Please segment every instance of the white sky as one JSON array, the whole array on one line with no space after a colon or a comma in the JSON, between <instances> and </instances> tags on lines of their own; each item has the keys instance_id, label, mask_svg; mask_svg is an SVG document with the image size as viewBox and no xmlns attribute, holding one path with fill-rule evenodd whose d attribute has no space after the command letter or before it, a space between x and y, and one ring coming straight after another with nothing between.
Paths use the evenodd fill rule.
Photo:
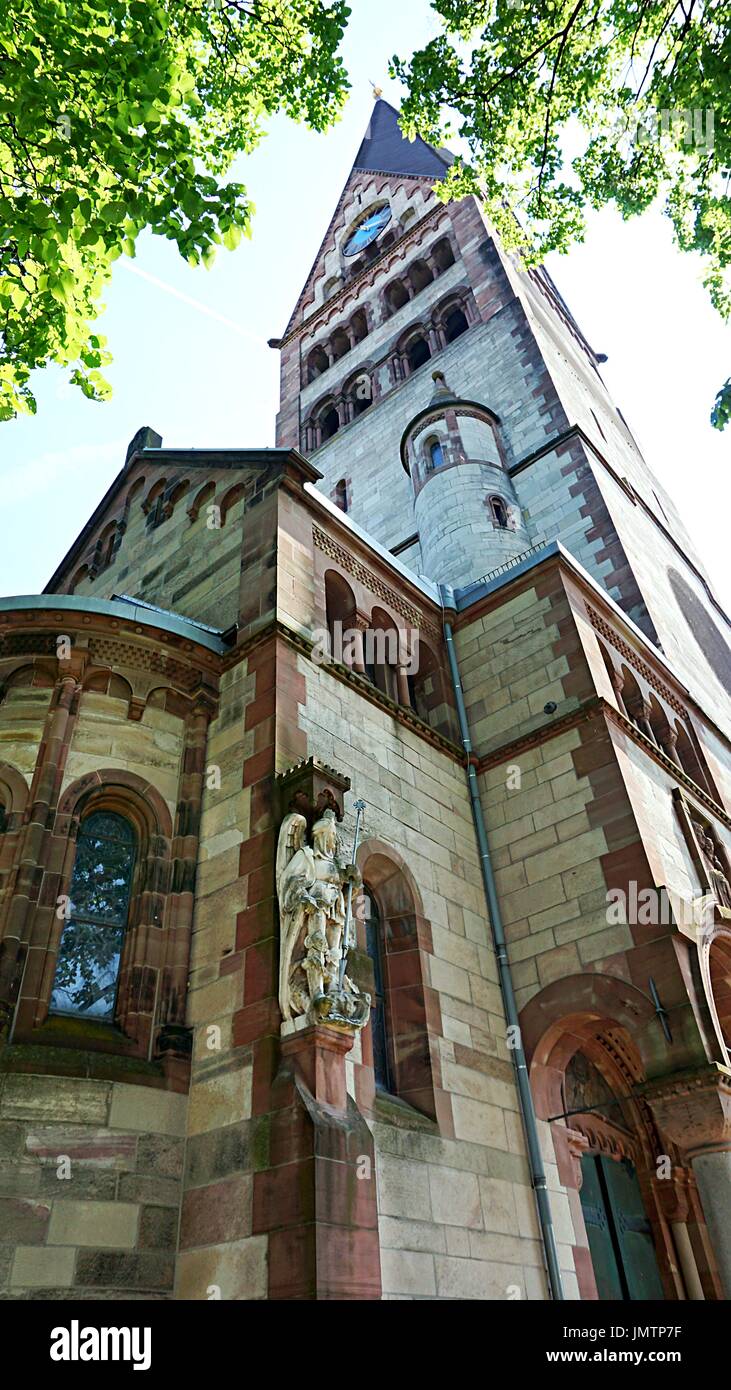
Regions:
<instances>
[{"instance_id":1,"label":"white sky","mask_svg":"<svg viewBox=\"0 0 731 1390\"><path fill-rule=\"evenodd\" d=\"M321 137L277 118L258 152L235 165L232 175L246 184L257 207L252 237L231 254L221 250L212 271L190 269L171 243L147 236L140 244L136 260L118 260L100 326L115 356L108 373L115 395L106 405L86 401L55 369L35 375L39 414L0 426L0 594L39 592L123 464L126 444L141 425L152 425L170 446L255 447L272 444L278 396L278 354L266 347L266 339L281 334L312 262L363 135L372 103L369 78L383 86L385 97L398 106L401 90L385 78L391 54L407 54L434 34L437 24L424 0L355 0L344 53L354 90L337 128ZM701 284L699 263L673 247L669 223L655 212L625 224L614 213L592 216L587 244L549 262L549 269L592 346L610 358L601 371L649 463L675 499L723 603L731 610L730 517L731 427L722 435L707 422L714 395L731 370L731 334L713 311Z\"/></svg>"}]
</instances>

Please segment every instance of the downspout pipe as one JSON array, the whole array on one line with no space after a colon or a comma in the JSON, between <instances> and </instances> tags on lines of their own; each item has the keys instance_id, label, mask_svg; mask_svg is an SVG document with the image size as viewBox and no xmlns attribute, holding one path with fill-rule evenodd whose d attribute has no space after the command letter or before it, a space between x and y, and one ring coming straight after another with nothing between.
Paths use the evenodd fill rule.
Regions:
<instances>
[{"instance_id":1,"label":"downspout pipe","mask_svg":"<svg viewBox=\"0 0 731 1390\"><path fill-rule=\"evenodd\" d=\"M524 1051L502 917L497 893L475 767L475 758L470 735L451 624L444 618L444 633L459 722L461 740L467 759L467 780L473 820L478 844L481 869L506 1020L514 1042L511 1048L520 1108L526 1139L532 1186L535 1194L550 1289L554 1301L564 1301L564 1296L557 1247L529 1077Z\"/></svg>"}]
</instances>

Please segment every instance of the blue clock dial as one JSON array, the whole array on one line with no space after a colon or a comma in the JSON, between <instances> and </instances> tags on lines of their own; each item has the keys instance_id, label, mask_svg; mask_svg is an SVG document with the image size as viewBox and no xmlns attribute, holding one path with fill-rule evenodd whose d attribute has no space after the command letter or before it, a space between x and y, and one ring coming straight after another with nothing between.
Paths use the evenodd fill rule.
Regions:
<instances>
[{"instance_id":1,"label":"blue clock dial","mask_svg":"<svg viewBox=\"0 0 731 1390\"><path fill-rule=\"evenodd\" d=\"M385 227L391 219L391 208L387 205L376 210L361 221L346 243L343 252L345 256L355 255L371 243Z\"/></svg>"}]
</instances>

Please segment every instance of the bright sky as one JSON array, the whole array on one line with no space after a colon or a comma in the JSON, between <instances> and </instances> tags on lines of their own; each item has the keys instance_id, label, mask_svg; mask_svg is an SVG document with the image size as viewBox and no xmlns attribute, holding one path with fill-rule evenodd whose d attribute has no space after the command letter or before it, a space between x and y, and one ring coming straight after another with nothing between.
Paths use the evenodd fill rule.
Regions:
<instances>
[{"instance_id":1,"label":"bright sky","mask_svg":"<svg viewBox=\"0 0 731 1390\"><path fill-rule=\"evenodd\" d=\"M385 77L390 55L408 53L434 34L438 25L425 0L355 0L344 53L353 88L341 122L326 136L317 136L283 119L275 121L256 155L238 162L232 175L246 184L257 208L252 238L232 253L221 250L212 271L190 269L172 244L149 236L139 243L137 259L117 261L101 327L115 356L108 374L115 395L109 404L89 403L56 369L35 375L39 414L0 426L0 594L39 592L123 464L126 445L140 425L152 425L170 446L255 447L273 444L278 392L278 356L265 341L281 334L312 262L363 135L372 105L369 78L383 87L385 97L398 107L401 89ZM707 301L697 261L673 248L669 225L658 213L624 224L612 212L594 216L586 245L548 263L553 276L591 344L610 358L602 373L656 474L674 497L726 608L731 610L730 517L731 427L723 435L709 427L708 416L716 392L729 373L731 337Z\"/></svg>"}]
</instances>

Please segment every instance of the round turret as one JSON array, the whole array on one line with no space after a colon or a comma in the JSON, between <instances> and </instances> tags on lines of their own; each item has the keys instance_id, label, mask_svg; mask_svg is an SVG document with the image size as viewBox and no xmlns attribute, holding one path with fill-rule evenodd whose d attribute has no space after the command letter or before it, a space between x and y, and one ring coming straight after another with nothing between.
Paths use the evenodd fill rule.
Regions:
<instances>
[{"instance_id":1,"label":"round turret","mask_svg":"<svg viewBox=\"0 0 731 1390\"><path fill-rule=\"evenodd\" d=\"M413 419L401 439L401 459L413 483L415 514L420 538L424 574L434 581L462 588L528 549L530 542L503 456L498 419L489 409L476 402L454 396L441 372L433 372L435 388L430 404Z\"/></svg>"}]
</instances>

